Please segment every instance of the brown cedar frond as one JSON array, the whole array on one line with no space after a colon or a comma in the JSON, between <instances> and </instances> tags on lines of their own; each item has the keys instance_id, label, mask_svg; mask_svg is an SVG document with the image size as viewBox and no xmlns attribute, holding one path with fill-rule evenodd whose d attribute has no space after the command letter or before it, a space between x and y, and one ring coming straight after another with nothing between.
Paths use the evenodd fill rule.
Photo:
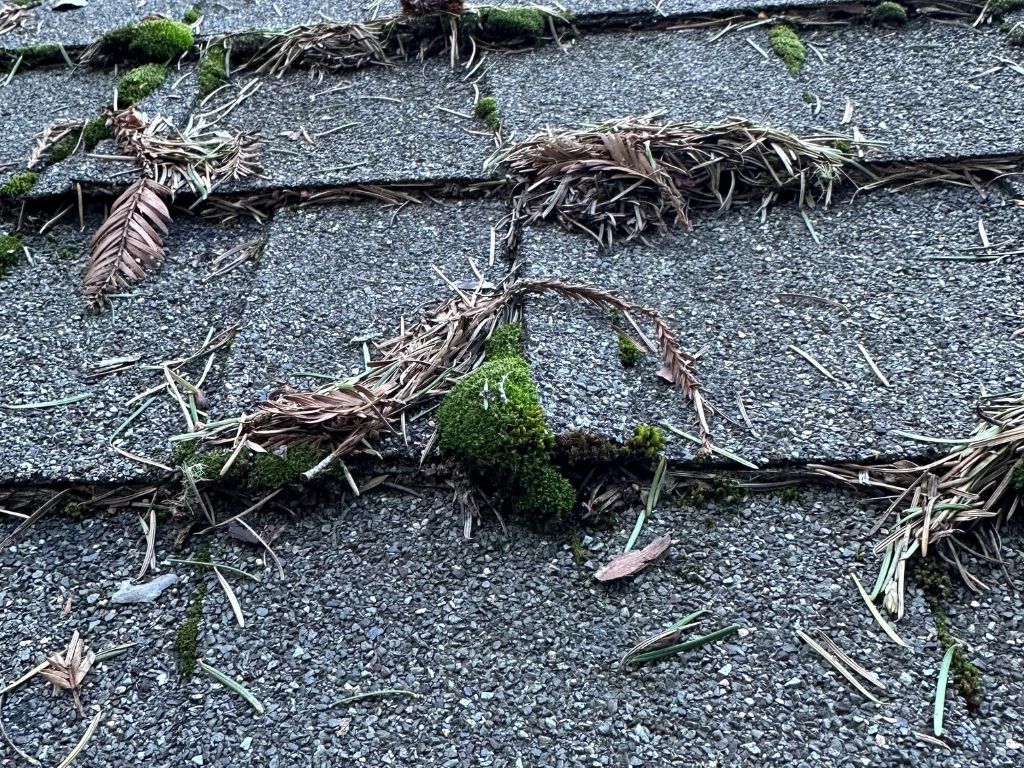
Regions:
<instances>
[{"instance_id":1,"label":"brown cedar frond","mask_svg":"<svg viewBox=\"0 0 1024 768\"><path fill-rule=\"evenodd\" d=\"M508 239L514 244L521 225L554 217L566 226L579 228L606 244L617 238L633 239L651 227L663 230L672 223L689 226L693 212L728 210L734 204L759 203L763 210L785 192L794 194L802 206L813 206L818 199L828 205L834 184L854 158L840 147L853 138L837 134L802 137L737 118L716 124L654 121L652 116L611 121L579 131L548 129L495 154L489 161L489 167L504 166L515 187Z\"/></svg>"},{"instance_id":2,"label":"brown cedar frond","mask_svg":"<svg viewBox=\"0 0 1024 768\"><path fill-rule=\"evenodd\" d=\"M964 567L958 551L972 551L962 537L969 532L980 548L980 557L998 562L999 531L1005 521L1009 520L1024 501L1024 390L984 397L979 404L980 421L970 438L943 441L952 447L946 457L924 464L907 461L875 465L808 466L819 477L848 484L854 488L882 491L889 505L871 532L875 533L892 520L894 524L888 534L874 546L876 553L886 553L876 591L884 596L885 609L899 618L903 613L904 575L907 561L914 553L923 556L937 549L942 557L957 565L967 585L978 592L986 586Z\"/></svg>"},{"instance_id":3,"label":"brown cedar frond","mask_svg":"<svg viewBox=\"0 0 1024 768\"><path fill-rule=\"evenodd\" d=\"M635 304L594 286L551 279L534 279L511 282L490 295L460 292L424 319L400 335L378 345L381 358L371 363L369 372L348 381L313 392L282 391L257 406L254 412L233 421L221 422L206 434L208 441L233 443L237 449L251 441L268 449L297 442L331 445L333 459L367 446L383 434L397 431L403 412L428 400L446 394L461 376L473 371L480 363L485 342L496 327L516 315L519 302L528 295L551 293L570 299L644 316L654 322L666 369L698 416L704 451L711 449L712 440L696 375L694 357L680 347L674 335L656 310Z\"/></svg>"},{"instance_id":4,"label":"brown cedar frond","mask_svg":"<svg viewBox=\"0 0 1024 768\"><path fill-rule=\"evenodd\" d=\"M130 282L145 277L146 267L158 268L164 259L163 236L167 233L170 216L165 200L170 196L170 190L157 182L144 178L135 182L114 201L109 215L93 236L85 279L85 293L92 306L99 306L108 294L125 286Z\"/></svg>"},{"instance_id":5,"label":"brown cedar frond","mask_svg":"<svg viewBox=\"0 0 1024 768\"><path fill-rule=\"evenodd\" d=\"M292 69L302 67L319 74L358 68L371 64L389 64L389 58L381 43L385 23L381 20L360 23L324 22L294 27L276 34L261 50L252 64L258 73L279 76Z\"/></svg>"},{"instance_id":6,"label":"brown cedar frond","mask_svg":"<svg viewBox=\"0 0 1024 768\"><path fill-rule=\"evenodd\" d=\"M136 110L130 108L111 113L115 140L124 152L135 157L146 175L168 188L173 193L187 187L201 197L206 197L212 189L224 181L258 175L260 170L257 160L261 144L258 132L228 132L214 129L202 116L190 120L184 129L179 131L165 119L159 116L151 120Z\"/></svg>"}]
</instances>

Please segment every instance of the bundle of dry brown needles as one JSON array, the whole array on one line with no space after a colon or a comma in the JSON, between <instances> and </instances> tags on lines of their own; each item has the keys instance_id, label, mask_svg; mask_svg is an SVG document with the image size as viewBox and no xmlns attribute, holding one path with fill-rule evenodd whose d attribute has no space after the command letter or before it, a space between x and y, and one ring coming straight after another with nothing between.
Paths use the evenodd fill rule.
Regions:
<instances>
[{"instance_id":1,"label":"bundle of dry brown needles","mask_svg":"<svg viewBox=\"0 0 1024 768\"><path fill-rule=\"evenodd\" d=\"M757 203L764 209L785 193L794 195L803 207L830 202L834 186L844 175L845 167L858 165L850 151L854 139L836 133L804 137L737 118L717 124L654 121L653 116L625 118L577 131L549 129L497 153L488 161L491 168L504 165L515 189L509 236L513 244L522 225L554 217L567 226L582 229L604 244L619 238L632 239L651 228L664 229L670 224L689 226L693 213L701 211L721 212L736 204Z\"/></svg>"},{"instance_id":2,"label":"bundle of dry brown needles","mask_svg":"<svg viewBox=\"0 0 1024 768\"><path fill-rule=\"evenodd\" d=\"M967 552L981 559L1000 564L1001 530L1021 505L1024 492L1024 390L983 397L978 408L981 421L970 438L926 439L951 446L949 455L925 465L904 461L886 465L843 465L836 467L813 465L808 468L819 476L856 487L882 491L889 506L871 531L872 535L894 520L889 534L875 546L876 553L885 555L871 598L883 595L885 608L898 619L903 615L905 570L913 556L926 556L931 552L957 568L968 586L978 592L987 586L966 568L960 553Z\"/></svg>"},{"instance_id":3,"label":"bundle of dry brown needles","mask_svg":"<svg viewBox=\"0 0 1024 768\"><path fill-rule=\"evenodd\" d=\"M227 473L238 454L253 443L262 449L300 443L331 447L330 455L310 476L338 458L358 450L373 450L372 444L383 434L403 434L408 411L448 392L460 378L480 365L485 342L496 327L516 317L521 300L530 295L546 293L621 311L626 317L642 316L652 323L663 363L661 375L675 382L696 414L705 452L711 449L712 441L705 403L695 373L695 358L681 347L675 335L656 310L629 302L610 292L589 285L569 283L551 279L526 279L505 283L492 293L468 293L453 286L457 294L420 322L378 346L380 358L370 363L367 373L313 392L286 392L259 404L253 413L211 424L198 437L213 443L233 443L234 451L221 473Z\"/></svg>"},{"instance_id":4,"label":"bundle of dry brown needles","mask_svg":"<svg viewBox=\"0 0 1024 768\"><path fill-rule=\"evenodd\" d=\"M388 64L389 57L382 43L385 22L342 23L326 21L320 23L295 27L276 34L264 45L251 64L258 73L280 76L294 68L305 68L320 76L326 73L354 69L373 64Z\"/></svg>"}]
</instances>

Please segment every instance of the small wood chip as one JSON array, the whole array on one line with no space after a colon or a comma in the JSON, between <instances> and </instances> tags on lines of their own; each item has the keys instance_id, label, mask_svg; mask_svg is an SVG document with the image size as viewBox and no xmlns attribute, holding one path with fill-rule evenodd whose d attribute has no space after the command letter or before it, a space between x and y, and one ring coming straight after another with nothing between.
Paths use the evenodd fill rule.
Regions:
<instances>
[{"instance_id":1,"label":"small wood chip","mask_svg":"<svg viewBox=\"0 0 1024 768\"><path fill-rule=\"evenodd\" d=\"M657 538L643 549L619 555L615 557L595 573L595 579L605 582L631 576L641 571L650 564L662 558L668 551L672 543L671 538L667 536L662 536Z\"/></svg>"}]
</instances>

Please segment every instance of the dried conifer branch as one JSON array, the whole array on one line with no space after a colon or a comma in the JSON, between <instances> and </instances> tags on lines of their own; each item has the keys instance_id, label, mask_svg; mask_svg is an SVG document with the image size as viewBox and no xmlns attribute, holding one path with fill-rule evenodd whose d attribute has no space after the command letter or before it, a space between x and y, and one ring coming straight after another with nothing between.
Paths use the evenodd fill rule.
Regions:
<instances>
[{"instance_id":1,"label":"dried conifer branch","mask_svg":"<svg viewBox=\"0 0 1024 768\"><path fill-rule=\"evenodd\" d=\"M85 293L92 306L97 307L102 304L107 295L145 276L147 268L158 268L164 260L163 235L167 234L170 215L166 202L171 191L154 180L144 178L135 182L114 201L109 215L92 238L85 280Z\"/></svg>"},{"instance_id":2,"label":"dried conifer branch","mask_svg":"<svg viewBox=\"0 0 1024 768\"><path fill-rule=\"evenodd\" d=\"M35 138L35 143L29 155L26 167L30 169L49 159L49 153L52 147L60 141L74 132L81 130L85 124L81 121L62 121L50 125L43 129Z\"/></svg>"},{"instance_id":3,"label":"dried conifer branch","mask_svg":"<svg viewBox=\"0 0 1024 768\"><path fill-rule=\"evenodd\" d=\"M402 413L448 392L461 376L473 371L481 361L484 344L494 329L514 316L523 297L546 293L647 317L654 322L666 369L698 416L704 451L710 449L712 440L695 371L695 359L681 347L656 310L631 303L610 292L592 286L547 279L514 281L489 294L467 294L461 291L426 318L397 336L378 345L380 359L373 361L368 372L345 382L312 392L284 391L258 405L253 413L212 426L203 437L211 442L232 443L238 449L251 441L268 449L299 442L333 446L334 459L367 446L384 434L398 431Z\"/></svg>"},{"instance_id":4,"label":"dried conifer branch","mask_svg":"<svg viewBox=\"0 0 1024 768\"><path fill-rule=\"evenodd\" d=\"M259 132L228 132L214 129L203 118L191 119L184 129L179 131L165 119L159 116L150 121L144 114L130 108L112 113L115 140L124 152L135 157L145 174L174 193L187 187L203 198L218 185L227 180L259 175L258 157L261 146Z\"/></svg>"},{"instance_id":5,"label":"dried conifer branch","mask_svg":"<svg viewBox=\"0 0 1024 768\"><path fill-rule=\"evenodd\" d=\"M346 23L328 22L294 27L276 35L265 44L252 63L258 73L272 75L279 77L286 72L299 67L306 68L322 77L326 73L358 68L371 64L389 64L389 58L381 42L385 21L373 21L361 23Z\"/></svg>"},{"instance_id":6,"label":"dried conifer branch","mask_svg":"<svg viewBox=\"0 0 1024 768\"><path fill-rule=\"evenodd\" d=\"M1024 390L984 397L979 404L980 422L970 437L939 441L951 445L951 452L943 458L924 465L906 461L883 465L809 466L811 471L821 477L846 483L858 489L881 490L889 505L875 525L874 533L893 521L887 536L875 545L876 554L886 553L876 591L884 596L884 607L898 618L903 615L904 575L908 559L914 555L927 556L931 551L957 566L967 586L979 591L986 586L964 567L959 551L969 549L966 540L973 539L982 558L999 562L999 531L1021 505L1024 494Z\"/></svg>"},{"instance_id":7,"label":"dried conifer branch","mask_svg":"<svg viewBox=\"0 0 1024 768\"><path fill-rule=\"evenodd\" d=\"M652 115L612 121L579 131L549 129L494 155L489 161L489 167L504 166L515 187L508 239L513 246L522 225L554 217L566 226L578 228L609 245L615 238L633 239L652 227L664 231L671 223L689 226L694 212L726 210L737 204L758 203L763 210L786 192L795 196L802 207L830 202L834 184L844 178L846 167L856 165L852 155L839 147L853 144L853 138L834 133L803 137L736 118L719 124L655 122Z\"/></svg>"}]
</instances>

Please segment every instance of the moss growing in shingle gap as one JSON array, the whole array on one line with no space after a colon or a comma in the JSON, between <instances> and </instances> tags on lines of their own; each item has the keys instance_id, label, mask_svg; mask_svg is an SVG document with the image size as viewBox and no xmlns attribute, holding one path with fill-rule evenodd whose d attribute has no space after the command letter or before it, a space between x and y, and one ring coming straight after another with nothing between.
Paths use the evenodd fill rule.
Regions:
<instances>
[{"instance_id":1,"label":"moss growing in shingle gap","mask_svg":"<svg viewBox=\"0 0 1024 768\"><path fill-rule=\"evenodd\" d=\"M167 78L167 67L160 64L146 64L131 70L122 77L118 85L118 106L122 108L136 103L162 85Z\"/></svg>"},{"instance_id":2,"label":"moss growing in shingle gap","mask_svg":"<svg viewBox=\"0 0 1024 768\"><path fill-rule=\"evenodd\" d=\"M23 248L20 238L14 235L4 234L0 234L0 278L16 264L23 252Z\"/></svg>"},{"instance_id":3,"label":"moss growing in shingle gap","mask_svg":"<svg viewBox=\"0 0 1024 768\"><path fill-rule=\"evenodd\" d=\"M736 506L745 499L745 491L736 481L726 478L709 480L699 480L687 490L677 494L675 500L678 505L699 508L709 503L714 503L720 506Z\"/></svg>"},{"instance_id":4,"label":"moss growing in shingle gap","mask_svg":"<svg viewBox=\"0 0 1024 768\"><path fill-rule=\"evenodd\" d=\"M523 350L523 335L522 326L518 323L510 323L496 329L487 341L485 350L487 359L492 360L521 357Z\"/></svg>"},{"instance_id":5,"label":"moss growing in shingle gap","mask_svg":"<svg viewBox=\"0 0 1024 768\"><path fill-rule=\"evenodd\" d=\"M638 458L655 459L664 451L666 441L663 431L658 427L646 424L640 424L635 427L634 434L625 442L624 447L627 452L633 456Z\"/></svg>"},{"instance_id":6,"label":"moss growing in shingle gap","mask_svg":"<svg viewBox=\"0 0 1024 768\"><path fill-rule=\"evenodd\" d=\"M190 26L198 22L202 15L202 8L198 5L194 5L185 12L182 17L182 22Z\"/></svg>"},{"instance_id":7,"label":"moss growing in shingle gap","mask_svg":"<svg viewBox=\"0 0 1024 768\"><path fill-rule=\"evenodd\" d=\"M463 31L489 41L498 42L525 38L530 39L543 38L547 31L547 17L545 13L535 8L509 6L481 8L464 14L460 21Z\"/></svg>"},{"instance_id":8,"label":"moss growing in shingle gap","mask_svg":"<svg viewBox=\"0 0 1024 768\"><path fill-rule=\"evenodd\" d=\"M644 354L640 347L635 344L631 338L624 334L618 333L618 349L620 361L623 367L627 368L631 368L637 365L642 359Z\"/></svg>"},{"instance_id":9,"label":"moss growing in shingle gap","mask_svg":"<svg viewBox=\"0 0 1024 768\"><path fill-rule=\"evenodd\" d=\"M900 4L889 0L885 0L872 9L870 16L871 23L877 25L902 25L908 22L908 17L907 10Z\"/></svg>"},{"instance_id":10,"label":"moss growing in shingle gap","mask_svg":"<svg viewBox=\"0 0 1024 768\"><path fill-rule=\"evenodd\" d=\"M98 117L89 120L85 125L83 131L83 143L86 149L90 151L102 140L109 138L113 135L113 130L107 123L106 119L102 117Z\"/></svg>"},{"instance_id":11,"label":"moss growing in shingle gap","mask_svg":"<svg viewBox=\"0 0 1024 768\"><path fill-rule=\"evenodd\" d=\"M107 57L143 62L164 63L185 53L193 45L194 39L191 28L187 24L167 19L149 19L139 23L112 30L104 35L101 41L101 49Z\"/></svg>"},{"instance_id":12,"label":"moss growing in shingle gap","mask_svg":"<svg viewBox=\"0 0 1024 768\"><path fill-rule=\"evenodd\" d=\"M481 120L493 131L497 131L500 126L500 115L496 98L492 97L483 97L474 105L474 115Z\"/></svg>"},{"instance_id":13,"label":"moss growing in shingle gap","mask_svg":"<svg viewBox=\"0 0 1024 768\"><path fill-rule=\"evenodd\" d=\"M5 183L0 188L0 196L9 197L19 197L23 196L29 192L39 179L39 174L32 171L25 171L14 175Z\"/></svg>"},{"instance_id":14,"label":"moss growing in shingle gap","mask_svg":"<svg viewBox=\"0 0 1024 768\"><path fill-rule=\"evenodd\" d=\"M947 567L933 558L917 557L911 561L914 580L921 589L932 612L937 638L944 652L956 645L951 666L951 672L956 690L960 693L971 712L975 712L982 702L982 690L980 670L967 657L962 646L958 644L952 632L949 618L945 606L952 594L952 586Z\"/></svg>"},{"instance_id":15,"label":"moss growing in shingle gap","mask_svg":"<svg viewBox=\"0 0 1024 768\"><path fill-rule=\"evenodd\" d=\"M302 474L316 466L325 456L325 452L307 445L289 446L282 456L275 453L261 453L255 454L249 476L250 484L257 489L273 490L298 483Z\"/></svg>"},{"instance_id":16,"label":"moss growing in shingle gap","mask_svg":"<svg viewBox=\"0 0 1024 768\"><path fill-rule=\"evenodd\" d=\"M1024 24L1018 24L1010 29L1007 35L1007 40L1009 44L1017 46L1024 46Z\"/></svg>"},{"instance_id":17,"label":"moss growing in shingle gap","mask_svg":"<svg viewBox=\"0 0 1024 768\"><path fill-rule=\"evenodd\" d=\"M197 74L199 99L203 99L222 85L227 82L226 49L222 44L216 44L207 48L199 62Z\"/></svg>"},{"instance_id":18,"label":"moss growing in shingle gap","mask_svg":"<svg viewBox=\"0 0 1024 768\"><path fill-rule=\"evenodd\" d=\"M576 495L572 486L550 462L555 438L549 427L526 361L516 356L486 361L480 368L464 377L444 399L437 413L439 444L442 450L460 459L470 471L492 483L516 511L537 519L560 519L572 510Z\"/></svg>"},{"instance_id":19,"label":"moss growing in shingle gap","mask_svg":"<svg viewBox=\"0 0 1024 768\"><path fill-rule=\"evenodd\" d=\"M782 24L777 24L769 30L769 39L773 50L783 62L791 74L795 76L799 75L806 59L806 50L797 33L789 26Z\"/></svg>"},{"instance_id":20,"label":"moss growing in shingle gap","mask_svg":"<svg viewBox=\"0 0 1024 768\"><path fill-rule=\"evenodd\" d=\"M175 651L178 657L180 674L184 678L192 677L198 658L198 646L199 628L203 613L203 605L207 592L206 582L201 580L197 584L185 620L179 628L176 634L174 644ZM208 551L204 549L192 558L201 562L210 562Z\"/></svg>"}]
</instances>

